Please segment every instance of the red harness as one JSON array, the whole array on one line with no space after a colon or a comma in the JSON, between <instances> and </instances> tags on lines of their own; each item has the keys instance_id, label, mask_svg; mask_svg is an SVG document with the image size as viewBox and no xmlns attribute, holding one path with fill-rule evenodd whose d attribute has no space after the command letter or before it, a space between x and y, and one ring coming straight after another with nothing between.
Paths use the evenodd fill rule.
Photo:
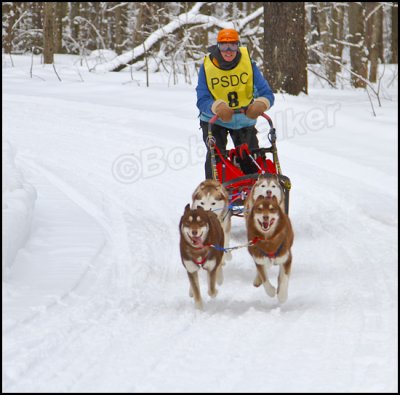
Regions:
<instances>
[{"instance_id":1,"label":"red harness","mask_svg":"<svg viewBox=\"0 0 400 395\"><path fill-rule=\"evenodd\" d=\"M256 246L256 248L266 256L270 258L274 258L278 255L282 248L284 243L282 241L282 243L279 247L275 253L268 253L259 247ZM257 242L262 241L267 241L267 240L257 237L256 237L251 241L251 245L255 245Z\"/></svg>"},{"instance_id":2,"label":"red harness","mask_svg":"<svg viewBox=\"0 0 400 395\"><path fill-rule=\"evenodd\" d=\"M194 263L200 266L202 266L206 261L208 257L208 254L204 257L205 258L200 261L202 262L197 261L193 259L192 260Z\"/></svg>"},{"instance_id":3,"label":"red harness","mask_svg":"<svg viewBox=\"0 0 400 395\"><path fill-rule=\"evenodd\" d=\"M192 258L193 263L198 264L196 265L202 266L206 261L211 251L210 250L200 262L193 259ZM207 245L203 245L201 246L203 247L195 248L200 250L206 247L212 246L209 244Z\"/></svg>"}]
</instances>

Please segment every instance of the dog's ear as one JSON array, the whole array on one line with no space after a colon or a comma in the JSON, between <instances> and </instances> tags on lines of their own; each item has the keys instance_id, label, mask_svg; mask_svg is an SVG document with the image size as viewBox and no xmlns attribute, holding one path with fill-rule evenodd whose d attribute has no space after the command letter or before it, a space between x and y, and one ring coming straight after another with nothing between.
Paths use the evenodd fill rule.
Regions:
<instances>
[{"instance_id":1,"label":"dog's ear","mask_svg":"<svg viewBox=\"0 0 400 395\"><path fill-rule=\"evenodd\" d=\"M281 208L280 207L279 202L276 196L272 196L272 201L275 207Z\"/></svg>"},{"instance_id":2,"label":"dog's ear","mask_svg":"<svg viewBox=\"0 0 400 395\"><path fill-rule=\"evenodd\" d=\"M185 213L189 211L190 211L190 204L188 203L185 207Z\"/></svg>"},{"instance_id":3,"label":"dog's ear","mask_svg":"<svg viewBox=\"0 0 400 395\"><path fill-rule=\"evenodd\" d=\"M261 195L260 196L259 195L255 201L255 203L256 203L265 199L265 196Z\"/></svg>"}]
</instances>

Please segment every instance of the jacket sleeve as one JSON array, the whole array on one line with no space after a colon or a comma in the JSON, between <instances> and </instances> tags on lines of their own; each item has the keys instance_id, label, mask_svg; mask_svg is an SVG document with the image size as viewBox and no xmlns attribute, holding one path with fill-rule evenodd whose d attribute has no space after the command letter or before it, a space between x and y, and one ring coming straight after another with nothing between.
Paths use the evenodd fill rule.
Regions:
<instances>
[{"instance_id":1,"label":"jacket sleeve","mask_svg":"<svg viewBox=\"0 0 400 395\"><path fill-rule=\"evenodd\" d=\"M269 103L269 108L273 106L275 97L268 83L263 76L254 61L252 61L253 72L254 86L254 98L262 97L267 99Z\"/></svg>"},{"instance_id":2,"label":"jacket sleeve","mask_svg":"<svg viewBox=\"0 0 400 395\"><path fill-rule=\"evenodd\" d=\"M196 88L197 96L197 106L201 113L203 113L212 116L214 115L211 109L212 105L215 100L212 95L208 88L205 74L204 65L201 65L199 72L198 79L198 84Z\"/></svg>"}]
</instances>

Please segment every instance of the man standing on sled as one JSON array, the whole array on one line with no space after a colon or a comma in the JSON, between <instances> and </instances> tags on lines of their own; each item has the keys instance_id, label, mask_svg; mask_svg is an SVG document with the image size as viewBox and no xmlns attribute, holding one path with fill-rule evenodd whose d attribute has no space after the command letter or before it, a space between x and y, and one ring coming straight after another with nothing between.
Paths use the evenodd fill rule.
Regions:
<instances>
[{"instance_id":1,"label":"man standing on sled","mask_svg":"<svg viewBox=\"0 0 400 395\"><path fill-rule=\"evenodd\" d=\"M200 111L200 123L203 133L203 139L207 146L208 128L208 122L214 115L218 115L218 120L213 124L211 129L216 145L220 150L225 151L227 143L227 136L229 132L235 147L246 143L250 149L259 148L257 134L255 126L257 118L274 104L274 95L268 83L263 77L257 66L250 58L247 48L239 46L239 33L233 29L223 29L218 33L217 44L208 48L210 54L206 56L199 72L197 90L197 106ZM255 166L248 157L247 161L240 162L241 170L246 174L258 172ZM208 149L205 165L205 175L207 179L212 179L211 158L210 152Z\"/></svg>"}]
</instances>

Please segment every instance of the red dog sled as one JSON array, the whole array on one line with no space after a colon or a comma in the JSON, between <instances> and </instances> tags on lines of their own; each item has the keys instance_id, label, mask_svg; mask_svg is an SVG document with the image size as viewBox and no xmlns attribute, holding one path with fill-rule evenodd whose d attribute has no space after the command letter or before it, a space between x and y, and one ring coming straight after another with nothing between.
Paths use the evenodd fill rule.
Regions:
<instances>
[{"instance_id":1,"label":"red dog sled","mask_svg":"<svg viewBox=\"0 0 400 395\"><path fill-rule=\"evenodd\" d=\"M271 119L265 112L262 116L268 121L270 128L268 135L268 139L272 146L265 148L250 149L247 144L243 144L233 149L223 152L215 145L215 140L212 135L211 131L211 127L218 118L217 114L209 122L207 143L210 149L213 177L224 185L229 192L230 200L230 206L233 212L233 215L242 216L244 201L247 195L258 178L262 174L273 174L277 175L285 195L285 210L288 215L289 208L289 194L291 187L290 179L282 174L276 145L276 132ZM239 162L245 159L250 159L257 169L256 173L245 174L240 167ZM273 156L268 159L267 154Z\"/></svg>"}]
</instances>

